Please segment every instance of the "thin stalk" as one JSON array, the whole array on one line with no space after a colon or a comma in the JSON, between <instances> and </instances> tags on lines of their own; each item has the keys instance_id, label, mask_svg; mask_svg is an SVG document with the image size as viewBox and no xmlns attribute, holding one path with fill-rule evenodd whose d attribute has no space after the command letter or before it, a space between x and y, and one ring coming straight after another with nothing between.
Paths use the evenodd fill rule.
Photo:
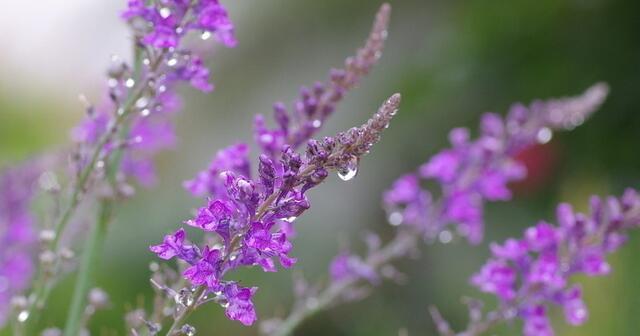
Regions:
<instances>
[{"instance_id":1,"label":"thin stalk","mask_svg":"<svg viewBox=\"0 0 640 336\"><path fill-rule=\"evenodd\" d=\"M351 278L340 281L334 282L317 296L315 302L311 305L301 304L293 309L289 316L280 323L275 331L270 334L270 336L287 336L292 334L298 326L307 319L335 304L341 297L360 282L361 278ZM405 256L408 250L415 246L418 236L405 232L400 232L380 250L370 255L364 262L374 269L378 269L382 266L394 260Z\"/></svg>"},{"instance_id":2,"label":"thin stalk","mask_svg":"<svg viewBox=\"0 0 640 336\"><path fill-rule=\"evenodd\" d=\"M64 333L65 336L75 336L79 334L81 326L88 293L92 284L92 280L99 258L107 231L108 226L112 218L113 210L113 202L104 199L101 204L96 225L92 228L91 233L86 242L82 261L79 267L75 287L66 321Z\"/></svg>"},{"instance_id":3,"label":"thin stalk","mask_svg":"<svg viewBox=\"0 0 640 336\"><path fill-rule=\"evenodd\" d=\"M70 202L55 225L55 237L48 249L56 254L60 244L60 240L66 227L80 204L81 196L85 190L102 152L104 147L110 142L117 133L117 131L125 122L133 109L134 104L143 94L148 84L148 80L140 80L139 84L137 85L121 106L122 113L118 113L115 121L111 127L100 139L96 145L89 162L82 170L72 192ZM27 311L32 315L26 322L32 325L37 324L39 317L39 311L46 303L52 289L52 285L48 283L51 277L55 275L57 264L53 269L46 271L39 267L34 283L34 288ZM136 61L134 67L134 73L139 74L141 73L138 68L140 68L142 52L136 51ZM160 53L157 57L156 61L150 66L150 72L154 72L161 63L164 53ZM137 51L139 47L134 46ZM119 166L119 160L116 161Z\"/></svg>"}]
</instances>

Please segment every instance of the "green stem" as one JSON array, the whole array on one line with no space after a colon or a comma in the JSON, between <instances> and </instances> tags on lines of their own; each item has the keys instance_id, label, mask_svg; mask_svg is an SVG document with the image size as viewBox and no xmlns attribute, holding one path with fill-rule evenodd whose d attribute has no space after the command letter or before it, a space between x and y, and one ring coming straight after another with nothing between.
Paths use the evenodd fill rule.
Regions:
<instances>
[{"instance_id":1,"label":"green stem","mask_svg":"<svg viewBox=\"0 0 640 336\"><path fill-rule=\"evenodd\" d=\"M83 258L78 270L77 278L65 327L64 336L78 336L80 331L88 293L91 286L94 273L104 241L108 226L111 220L113 211L113 202L106 200L101 203L97 222L86 242L84 252Z\"/></svg>"}]
</instances>

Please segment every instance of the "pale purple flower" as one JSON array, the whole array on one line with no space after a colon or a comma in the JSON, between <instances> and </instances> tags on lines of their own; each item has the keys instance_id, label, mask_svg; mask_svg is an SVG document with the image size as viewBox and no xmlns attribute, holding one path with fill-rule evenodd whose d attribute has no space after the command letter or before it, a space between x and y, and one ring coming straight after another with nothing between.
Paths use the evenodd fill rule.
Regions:
<instances>
[{"instance_id":1,"label":"pale purple flower","mask_svg":"<svg viewBox=\"0 0 640 336\"><path fill-rule=\"evenodd\" d=\"M236 320L242 323L243 325L248 326L252 325L257 319L257 314L253 303L251 300L254 294L255 294L259 288L255 287L248 288L239 286L233 282L226 285L223 292L227 301L227 305L225 311L225 315L231 320Z\"/></svg>"},{"instance_id":2,"label":"pale purple flower","mask_svg":"<svg viewBox=\"0 0 640 336\"><path fill-rule=\"evenodd\" d=\"M20 166L5 169L0 174L0 326L4 325L5 319L9 313L11 296L19 295L29 286L34 270L34 252L37 239L36 226L36 219L31 212L31 203L35 195L37 185L35 183L42 172L42 168L38 162L29 162Z\"/></svg>"},{"instance_id":3,"label":"pale purple flower","mask_svg":"<svg viewBox=\"0 0 640 336\"><path fill-rule=\"evenodd\" d=\"M494 294L499 298L501 307L507 311L512 310L518 312L517 316L524 320L524 335L554 335L546 314L547 308L551 305L560 305L564 310L566 322L573 325L583 324L588 316L587 308L582 299L582 291L578 285L569 285L574 275L600 276L610 273L610 267L606 261L606 256L621 245L616 244L614 249L608 243L611 237L618 241L630 230L640 228L640 198L635 190L629 188L621 198L609 197L604 200L594 196L590 203L590 214L574 213L569 204L562 204L557 207L558 227L544 221L525 230L523 240L509 239L502 245L492 244L492 258L471 279L471 283L483 292Z\"/></svg>"},{"instance_id":4,"label":"pale purple flower","mask_svg":"<svg viewBox=\"0 0 640 336\"><path fill-rule=\"evenodd\" d=\"M187 183L195 191L205 190L215 195L186 224L214 234L213 238L224 243L224 248L216 249L205 246L201 255L197 246L186 243L185 231L181 229L171 235L166 236L162 244L152 246L150 250L163 259L179 258L192 265L182 274L193 286L202 286L215 295L213 300L226 306L226 316L247 325L255 322L256 316L251 298L256 289L241 288L224 278L227 272L244 267L259 267L266 272L277 272L276 260L285 268L291 268L297 260L289 254L293 247L288 234L291 230L290 224L311 207L305 194L309 189L318 185L326 176L329 168L339 172L368 153L371 147L380 140L380 135L397 111L401 98L397 93L384 102L376 114L363 125L339 134L334 138L325 138L321 141L310 141L305 156L301 156L289 146L284 146L276 156L261 155L257 179L250 178L246 146L240 145L219 152L209 170L200 179ZM352 258L348 267L355 276L364 277L374 282L378 275L363 262Z\"/></svg>"},{"instance_id":5,"label":"pale purple flower","mask_svg":"<svg viewBox=\"0 0 640 336\"><path fill-rule=\"evenodd\" d=\"M525 148L549 141L553 130L558 130L575 127L578 120L583 120L596 110L604 100L608 91L606 84L595 84L582 95L573 98L553 99L545 102L535 101L528 107L518 104L512 107L505 118L493 113L487 113L482 116L480 124L480 135L476 140L470 140L469 130L462 128L453 129L448 136L452 147L436 154L418 169L418 175L406 175L400 178L384 196L383 202L392 225L404 224L411 226L427 238L433 239L449 225L453 224L459 234L467 238L473 245L482 242L484 227L483 221L484 203L488 201L505 201L511 199L512 194L508 186L511 182L523 179L526 175L526 168L515 159L516 155ZM441 201L435 203L430 200L431 193L420 186L422 180L435 180L440 186Z\"/></svg>"},{"instance_id":6,"label":"pale purple flower","mask_svg":"<svg viewBox=\"0 0 640 336\"><path fill-rule=\"evenodd\" d=\"M187 244L186 241L186 232L181 228L174 233L169 235L166 235L162 244L151 246L150 250L155 253L161 258L167 260L177 257L193 264L200 254L200 252L196 246Z\"/></svg>"}]
</instances>

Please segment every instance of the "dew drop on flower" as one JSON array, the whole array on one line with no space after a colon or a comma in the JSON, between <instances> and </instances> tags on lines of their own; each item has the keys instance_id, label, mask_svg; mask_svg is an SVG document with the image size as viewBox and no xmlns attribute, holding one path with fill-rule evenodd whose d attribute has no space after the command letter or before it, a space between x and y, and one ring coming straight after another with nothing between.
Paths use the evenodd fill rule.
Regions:
<instances>
[{"instance_id":1,"label":"dew drop on flower","mask_svg":"<svg viewBox=\"0 0 640 336\"><path fill-rule=\"evenodd\" d=\"M315 128L320 128L322 124L322 121L317 119L312 122L312 126Z\"/></svg>"},{"instance_id":2,"label":"dew drop on flower","mask_svg":"<svg viewBox=\"0 0 640 336\"><path fill-rule=\"evenodd\" d=\"M176 58L172 58L168 60L167 63L168 66L172 67L177 65L178 61Z\"/></svg>"},{"instance_id":3,"label":"dew drop on flower","mask_svg":"<svg viewBox=\"0 0 640 336\"><path fill-rule=\"evenodd\" d=\"M128 88L132 88L135 84L135 80L132 78L128 78L125 82L125 86Z\"/></svg>"},{"instance_id":4,"label":"dew drop on flower","mask_svg":"<svg viewBox=\"0 0 640 336\"><path fill-rule=\"evenodd\" d=\"M107 82L108 86L111 88L115 88L118 84L118 80L113 78L109 78Z\"/></svg>"},{"instance_id":5,"label":"dew drop on flower","mask_svg":"<svg viewBox=\"0 0 640 336\"><path fill-rule=\"evenodd\" d=\"M150 100L146 97L142 97L138 99L135 104L137 108L144 108L148 105L149 101Z\"/></svg>"},{"instance_id":6,"label":"dew drop on flower","mask_svg":"<svg viewBox=\"0 0 640 336\"><path fill-rule=\"evenodd\" d=\"M352 179L357 175L358 171L358 159L356 156L352 156L346 164L341 167L338 168L338 177L344 181L348 181Z\"/></svg>"},{"instance_id":7,"label":"dew drop on flower","mask_svg":"<svg viewBox=\"0 0 640 336\"><path fill-rule=\"evenodd\" d=\"M292 217L284 218L283 220L290 223L294 222L297 218L297 216L290 216Z\"/></svg>"},{"instance_id":8,"label":"dew drop on flower","mask_svg":"<svg viewBox=\"0 0 640 336\"><path fill-rule=\"evenodd\" d=\"M189 290L185 288L182 288L174 297L175 302L180 305L184 307L190 306L192 305L194 300L193 293Z\"/></svg>"},{"instance_id":9,"label":"dew drop on flower","mask_svg":"<svg viewBox=\"0 0 640 336\"><path fill-rule=\"evenodd\" d=\"M541 144L545 144L549 142L552 138L552 131L547 127L542 127L538 132L536 137L538 142Z\"/></svg>"},{"instance_id":10,"label":"dew drop on flower","mask_svg":"<svg viewBox=\"0 0 640 336\"><path fill-rule=\"evenodd\" d=\"M204 40L208 40L211 36L211 32L207 31L204 31L201 35L201 39Z\"/></svg>"},{"instance_id":11,"label":"dew drop on flower","mask_svg":"<svg viewBox=\"0 0 640 336\"><path fill-rule=\"evenodd\" d=\"M158 263L156 262L151 262L149 265L149 270L152 272L156 272L158 271L160 267Z\"/></svg>"},{"instance_id":12,"label":"dew drop on flower","mask_svg":"<svg viewBox=\"0 0 640 336\"><path fill-rule=\"evenodd\" d=\"M30 315L29 311L25 310L22 310L17 316L17 318L18 322L22 323L26 322Z\"/></svg>"},{"instance_id":13,"label":"dew drop on flower","mask_svg":"<svg viewBox=\"0 0 640 336\"><path fill-rule=\"evenodd\" d=\"M450 243L451 242L453 237L451 232L447 230L443 230L443 231L439 233L438 237L440 242L444 244Z\"/></svg>"},{"instance_id":14,"label":"dew drop on flower","mask_svg":"<svg viewBox=\"0 0 640 336\"><path fill-rule=\"evenodd\" d=\"M148 109L144 109L141 111L141 115L144 117L146 117L150 115L150 110Z\"/></svg>"},{"instance_id":15,"label":"dew drop on flower","mask_svg":"<svg viewBox=\"0 0 640 336\"><path fill-rule=\"evenodd\" d=\"M170 9L166 7L162 7L159 11L160 16L165 19L171 15L171 11Z\"/></svg>"},{"instance_id":16,"label":"dew drop on flower","mask_svg":"<svg viewBox=\"0 0 640 336\"><path fill-rule=\"evenodd\" d=\"M391 213L390 213L388 217L388 221L391 225L396 226L400 225L403 221L403 216L401 212L396 211Z\"/></svg>"}]
</instances>

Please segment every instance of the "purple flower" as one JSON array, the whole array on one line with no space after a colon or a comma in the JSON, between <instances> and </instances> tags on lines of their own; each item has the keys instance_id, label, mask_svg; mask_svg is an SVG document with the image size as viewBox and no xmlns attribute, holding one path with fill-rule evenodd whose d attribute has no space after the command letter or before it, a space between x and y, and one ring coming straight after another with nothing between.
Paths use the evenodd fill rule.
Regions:
<instances>
[{"instance_id":1,"label":"purple flower","mask_svg":"<svg viewBox=\"0 0 640 336\"><path fill-rule=\"evenodd\" d=\"M523 310L522 317L524 321L523 334L525 336L552 336L555 334L552 328L549 320L544 306L534 306Z\"/></svg>"},{"instance_id":2,"label":"purple flower","mask_svg":"<svg viewBox=\"0 0 640 336\"><path fill-rule=\"evenodd\" d=\"M243 325L248 326L252 325L257 319L257 315L252 301L251 300L258 288L254 287L248 288L239 286L235 283L229 283L224 288L223 292L227 302L225 311L225 315L231 320L236 320L242 323Z\"/></svg>"},{"instance_id":3,"label":"purple flower","mask_svg":"<svg viewBox=\"0 0 640 336\"><path fill-rule=\"evenodd\" d=\"M244 239L246 246L256 249L263 259L269 259L272 257L278 257L283 267L288 268L292 267L297 260L288 256L288 254L292 248L292 244L287 240L287 236L282 232L271 233L271 229L275 223L273 222L266 223L254 222L251 226ZM261 260L259 262L260 264L271 265L271 261ZM270 268L267 265L266 270Z\"/></svg>"},{"instance_id":4,"label":"purple flower","mask_svg":"<svg viewBox=\"0 0 640 336\"><path fill-rule=\"evenodd\" d=\"M491 260L482 267L481 271L472 277L471 283L484 292L496 294L501 299L509 301L514 299L516 294L514 286L516 281L516 271L503 262Z\"/></svg>"},{"instance_id":5,"label":"purple flower","mask_svg":"<svg viewBox=\"0 0 640 336\"><path fill-rule=\"evenodd\" d=\"M226 10L217 0L198 1L195 5L187 1L172 0L148 4L141 0L131 0L128 4L128 8L122 13L122 17L131 22L134 27L141 27L135 20L142 20L149 26L141 31L144 35L141 41L146 44L160 49L175 48L180 44L180 40L190 31L195 30L200 31L204 40L212 33L227 47L234 47L237 43L234 36L234 28Z\"/></svg>"},{"instance_id":6,"label":"purple flower","mask_svg":"<svg viewBox=\"0 0 640 336\"><path fill-rule=\"evenodd\" d=\"M493 257L471 279L471 283L482 291L495 294L506 309L521 311L520 317L524 320L524 335L554 335L545 312L547 306L553 304L562 306L567 322L573 325L583 324L589 315L579 286L568 287L572 277L577 274L592 276L607 275L610 271L610 267L606 260L606 255L614 251L624 239L627 230L639 227L640 209L640 198L635 190L628 189L621 198L609 197L604 203L599 197L593 197L590 203L591 211L589 215L574 212L568 204L560 204L557 208L558 227L544 221L525 230L523 240L509 239L503 245L491 244ZM614 245L608 244L612 240L619 242Z\"/></svg>"},{"instance_id":7,"label":"purple flower","mask_svg":"<svg viewBox=\"0 0 640 336\"><path fill-rule=\"evenodd\" d=\"M193 245L185 245L186 234L182 227L173 234L165 236L162 244L151 246L150 247L151 252L156 253L161 258L167 260L171 259L176 256L190 263L194 263L200 254L199 249Z\"/></svg>"},{"instance_id":8,"label":"purple flower","mask_svg":"<svg viewBox=\"0 0 640 336\"><path fill-rule=\"evenodd\" d=\"M505 201L511 199L512 194L508 186L510 182L521 180L526 176L526 168L514 159L523 149L548 140L544 135L554 130L574 127L569 122L570 118L585 118L598 108L606 96L608 90L605 84L596 84L580 96L572 98L554 99L544 102L534 102L528 107L519 104L512 107L505 119L494 113L483 114L480 124L480 135L476 140L470 140L469 131L464 128L453 129L449 135L451 148L443 150L433 156L419 168L419 178L426 180L435 180L440 186L442 198L439 202L417 201L421 199L429 199L430 193L420 187L420 181L411 175L401 177L384 196L385 209L388 211L391 224L396 225L403 223L411 225L428 238L433 239L449 224L456 226L458 232L474 244L478 244L483 239L483 210L485 201ZM401 221L396 214L399 208L411 209L411 213L404 212ZM433 204L439 204L442 208L436 215L429 208ZM410 214L412 220L407 220Z\"/></svg>"},{"instance_id":9,"label":"purple flower","mask_svg":"<svg viewBox=\"0 0 640 336\"><path fill-rule=\"evenodd\" d=\"M330 265L330 270L331 280L335 282L346 280L363 279L373 283L379 282L379 277L374 268L363 261L359 256L351 254L347 252L343 252L333 259Z\"/></svg>"},{"instance_id":10,"label":"purple flower","mask_svg":"<svg viewBox=\"0 0 640 336\"><path fill-rule=\"evenodd\" d=\"M205 285L211 288L217 287L223 271L222 267L224 263L222 259L220 250L216 249L210 249L207 245L202 254L202 258L184 271L183 276L191 281L195 285Z\"/></svg>"},{"instance_id":11,"label":"purple flower","mask_svg":"<svg viewBox=\"0 0 640 336\"><path fill-rule=\"evenodd\" d=\"M233 204L228 201L222 200L214 200L209 201L208 205L199 209L197 215L194 219L186 221L186 224L200 228L206 231L214 232L218 233L228 244L230 237L230 233L231 227L235 220L234 218L236 210Z\"/></svg>"},{"instance_id":12,"label":"purple flower","mask_svg":"<svg viewBox=\"0 0 640 336\"><path fill-rule=\"evenodd\" d=\"M0 327L4 324L10 305L9 301L14 295L19 295L29 286L34 270L33 254L37 237L35 229L36 219L30 211L32 201L37 191L35 184L43 170L44 162L34 161L15 167L9 168L0 172Z\"/></svg>"},{"instance_id":13,"label":"purple flower","mask_svg":"<svg viewBox=\"0 0 640 336\"><path fill-rule=\"evenodd\" d=\"M194 196L201 196L208 195L214 198L226 198L227 193L224 185L224 181L220 176L221 172L229 171L242 176L250 177L250 165L248 155L248 145L241 143L227 147L218 152L206 171L200 172L194 179L184 182L183 186Z\"/></svg>"}]
</instances>

